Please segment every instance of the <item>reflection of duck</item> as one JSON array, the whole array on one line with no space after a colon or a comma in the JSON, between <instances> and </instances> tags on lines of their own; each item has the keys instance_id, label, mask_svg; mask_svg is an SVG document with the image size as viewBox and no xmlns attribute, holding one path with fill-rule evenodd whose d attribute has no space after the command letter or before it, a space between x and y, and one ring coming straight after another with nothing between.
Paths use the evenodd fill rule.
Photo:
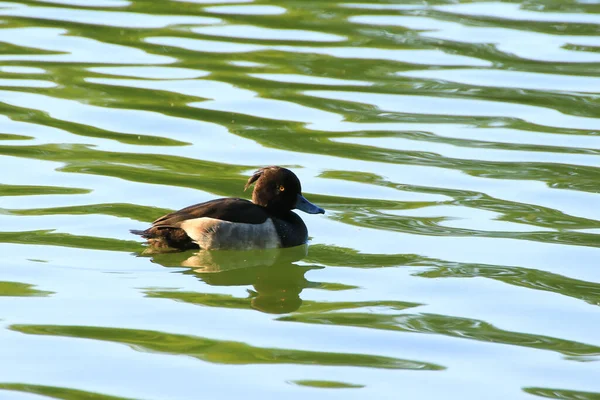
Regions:
<instances>
[{"instance_id":1,"label":"reflection of duck","mask_svg":"<svg viewBox=\"0 0 600 400\"><path fill-rule=\"evenodd\" d=\"M250 304L252 308L263 312L280 314L295 311L302 305L300 294L304 288L318 286L318 284L308 281L304 276L306 272L317 267L297 266L295 262L305 257L307 253L307 245L286 249L274 249L247 251L219 251L201 250L194 254L186 253L156 254L152 256L154 262L167 266L185 266L193 268L183 273L194 274L209 285L218 286L231 286L252 285L255 291L249 290L251 297Z\"/></svg>"},{"instance_id":2,"label":"reflection of duck","mask_svg":"<svg viewBox=\"0 0 600 400\"><path fill-rule=\"evenodd\" d=\"M154 221L151 227L143 231L135 230L130 231L147 239L152 248L172 248L185 250L199 247L203 249L259 249L297 246L306 243L308 238L308 231L302 219L290 210L298 209L311 214L324 213L324 210L312 204L301 195L301 183L294 173L287 169L273 166L260 169L248 180L245 188L256 182L251 201L238 198L222 198L191 206L166 215Z\"/></svg>"}]
</instances>

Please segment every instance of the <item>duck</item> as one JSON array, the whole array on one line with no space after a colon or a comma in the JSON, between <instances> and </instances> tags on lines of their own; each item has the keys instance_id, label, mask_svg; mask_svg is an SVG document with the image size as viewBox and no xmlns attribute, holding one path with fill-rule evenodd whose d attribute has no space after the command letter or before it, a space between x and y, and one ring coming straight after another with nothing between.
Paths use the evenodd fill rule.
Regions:
<instances>
[{"instance_id":1,"label":"duck","mask_svg":"<svg viewBox=\"0 0 600 400\"><path fill-rule=\"evenodd\" d=\"M130 232L146 239L149 246L154 249L187 250L191 249L218 250L242 250L280 248L292 247L306 244L308 240L308 230L302 219L292 210L296 209L311 214L324 214L325 210L313 204L303 196L300 180L291 170L277 166L269 166L257 170L248 180L244 188L246 191L253 183L252 201L240 198L221 198L193 205L165 215L157 219L145 230L131 230Z\"/></svg>"}]
</instances>

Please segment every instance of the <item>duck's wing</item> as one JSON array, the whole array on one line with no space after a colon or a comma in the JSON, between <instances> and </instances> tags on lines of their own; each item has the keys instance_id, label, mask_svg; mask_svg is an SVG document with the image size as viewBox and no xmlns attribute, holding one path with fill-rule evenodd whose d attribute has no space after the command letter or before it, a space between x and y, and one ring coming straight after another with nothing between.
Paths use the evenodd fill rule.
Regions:
<instances>
[{"instance_id":1,"label":"duck's wing","mask_svg":"<svg viewBox=\"0 0 600 400\"><path fill-rule=\"evenodd\" d=\"M163 216L159 218L152 223L152 227L163 228L179 228L182 222L194 219L203 218L210 218L225 221L252 224L261 224L265 222L269 216L264 208L244 199L236 198L222 198L190 206Z\"/></svg>"}]
</instances>

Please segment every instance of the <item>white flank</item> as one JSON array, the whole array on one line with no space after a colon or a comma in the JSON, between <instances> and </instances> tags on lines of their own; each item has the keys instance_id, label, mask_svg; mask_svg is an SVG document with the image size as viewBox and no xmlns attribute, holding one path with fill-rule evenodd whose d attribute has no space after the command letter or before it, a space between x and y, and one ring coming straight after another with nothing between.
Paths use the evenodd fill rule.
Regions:
<instances>
[{"instance_id":1,"label":"white flank","mask_svg":"<svg viewBox=\"0 0 600 400\"><path fill-rule=\"evenodd\" d=\"M267 219L263 224L235 223L212 218L203 217L184 221L180 226L193 241L203 249L257 249L276 248L282 246L274 225L271 219Z\"/></svg>"}]
</instances>

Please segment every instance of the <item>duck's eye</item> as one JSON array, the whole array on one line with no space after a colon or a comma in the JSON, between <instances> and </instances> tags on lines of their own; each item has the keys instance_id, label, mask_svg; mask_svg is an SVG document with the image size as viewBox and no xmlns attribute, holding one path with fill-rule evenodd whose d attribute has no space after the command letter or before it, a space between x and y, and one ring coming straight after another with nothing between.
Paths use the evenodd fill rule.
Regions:
<instances>
[{"instance_id":1,"label":"duck's eye","mask_svg":"<svg viewBox=\"0 0 600 400\"><path fill-rule=\"evenodd\" d=\"M283 192L285 189L286 188L282 185L279 186L279 191Z\"/></svg>"}]
</instances>

